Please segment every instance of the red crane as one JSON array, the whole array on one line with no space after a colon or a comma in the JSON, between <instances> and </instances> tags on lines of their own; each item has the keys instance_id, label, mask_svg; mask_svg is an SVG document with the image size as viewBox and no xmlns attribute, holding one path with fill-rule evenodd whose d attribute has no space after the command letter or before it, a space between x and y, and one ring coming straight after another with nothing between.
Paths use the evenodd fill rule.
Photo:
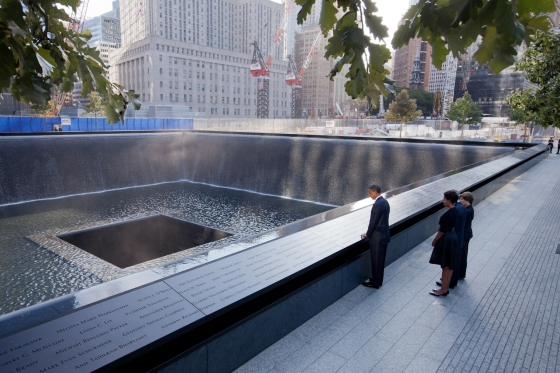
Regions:
<instances>
[{"instance_id":1,"label":"red crane","mask_svg":"<svg viewBox=\"0 0 560 373\"><path fill-rule=\"evenodd\" d=\"M286 6L282 20L276 29L269 52L265 60L259 47L256 41L250 44L254 46L253 57L251 61L250 70L251 75L258 78L257 85L257 89L258 93L257 98L257 118L268 118L269 112L269 68L273 59L274 50L279 47L283 39L288 18L295 1L291 0Z\"/></svg>"},{"instance_id":2,"label":"red crane","mask_svg":"<svg viewBox=\"0 0 560 373\"><path fill-rule=\"evenodd\" d=\"M309 66L314 56L318 49L318 44L321 37L321 31L319 31L298 73L294 59L292 55L288 56L289 61L288 65L288 69L285 80L287 85L292 88L292 118L302 118L302 78Z\"/></svg>"}]
</instances>

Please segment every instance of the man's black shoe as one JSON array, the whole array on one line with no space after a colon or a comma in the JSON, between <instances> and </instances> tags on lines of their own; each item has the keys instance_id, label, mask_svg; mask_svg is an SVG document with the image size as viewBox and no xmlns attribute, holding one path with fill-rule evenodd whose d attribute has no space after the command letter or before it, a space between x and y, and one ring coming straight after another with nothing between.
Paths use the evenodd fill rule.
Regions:
<instances>
[{"instance_id":1,"label":"man's black shoe","mask_svg":"<svg viewBox=\"0 0 560 373\"><path fill-rule=\"evenodd\" d=\"M373 279L367 279L366 281L362 282L362 286L363 285L367 287L376 288L374 289L379 289L380 287L379 285L375 285L372 280Z\"/></svg>"}]
</instances>

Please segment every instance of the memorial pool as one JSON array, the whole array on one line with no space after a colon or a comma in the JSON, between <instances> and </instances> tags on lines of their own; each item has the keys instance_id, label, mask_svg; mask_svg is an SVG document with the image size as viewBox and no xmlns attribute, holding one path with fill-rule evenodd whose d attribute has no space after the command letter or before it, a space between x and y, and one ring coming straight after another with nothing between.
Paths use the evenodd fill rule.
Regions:
<instances>
[{"instance_id":1,"label":"memorial pool","mask_svg":"<svg viewBox=\"0 0 560 373\"><path fill-rule=\"evenodd\" d=\"M328 210L333 206L187 182L171 183L38 201L0 207L0 250L2 257L0 264L0 281L2 288L0 295L0 315L104 282L100 278L31 241L27 236L55 229L94 225L100 222L117 222L157 214L163 214L229 232L234 235L219 241L225 243L262 232Z\"/></svg>"},{"instance_id":2,"label":"memorial pool","mask_svg":"<svg viewBox=\"0 0 560 373\"><path fill-rule=\"evenodd\" d=\"M420 143L393 143L355 139L332 139L181 132L51 136L20 136L0 138L0 315L89 287L115 277L101 277L79 265L36 243L41 242L40 235L53 237L60 233L160 214L228 232L234 235L215 242L223 244L263 232L365 197L365 187L377 181L385 191L396 188L495 157L511 153L513 148ZM191 252L196 253L208 246L204 245Z\"/></svg>"}]
</instances>

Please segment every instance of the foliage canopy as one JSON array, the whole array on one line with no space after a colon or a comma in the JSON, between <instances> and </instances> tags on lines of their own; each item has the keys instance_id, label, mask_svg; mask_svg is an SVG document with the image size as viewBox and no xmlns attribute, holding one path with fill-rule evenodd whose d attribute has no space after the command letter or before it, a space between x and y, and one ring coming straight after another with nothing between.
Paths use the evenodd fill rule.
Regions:
<instances>
[{"instance_id":1,"label":"foliage canopy","mask_svg":"<svg viewBox=\"0 0 560 373\"><path fill-rule=\"evenodd\" d=\"M523 57L516 66L518 70L523 71L530 82L534 83L535 87L522 91L514 92L506 97L506 103L512 108L512 112L522 114L514 119L519 123L525 123L534 122L545 127L552 126L560 128L560 37L554 33L537 33L534 43L530 45Z\"/></svg>"},{"instance_id":2,"label":"foliage canopy","mask_svg":"<svg viewBox=\"0 0 560 373\"><path fill-rule=\"evenodd\" d=\"M54 101L53 103L52 99L41 104L34 105L33 104L31 108L32 108L35 114L47 116L47 115L52 113L54 108Z\"/></svg>"},{"instance_id":3,"label":"foliage canopy","mask_svg":"<svg viewBox=\"0 0 560 373\"><path fill-rule=\"evenodd\" d=\"M90 93L90 101L88 105L86 105L84 109L85 113L95 114L96 116L99 115L103 114L104 110L104 104L102 96L97 93L96 91Z\"/></svg>"},{"instance_id":4,"label":"foliage canopy","mask_svg":"<svg viewBox=\"0 0 560 373\"><path fill-rule=\"evenodd\" d=\"M408 43L410 39L417 37L432 44L432 63L439 69L450 51L456 58L480 37L483 39L474 56L480 64L487 64L495 74L513 64L517 53L515 48L524 41L529 42L538 30L547 30L550 26L548 14L556 10L554 0L437 0L419 0L404 16L401 24L392 41L392 46L397 49ZM298 15L298 23L302 23L317 1L321 2L321 10L319 23L324 36L333 33L326 48L325 57L339 58L329 74L331 78L341 71L343 64L349 64L350 68L346 76L351 79L346 84L346 91L352 97L368 97L375 100L380 93L388 94L384 84L389 82L387 78L388 71L383 67L390 57L390 50L383 45L375 44L373 40L381 41L388 36L386 26L382 24L382 17L375 14L379 11L372 0L338 0L337 3L324 0L295 0L302 7ZM342 17L336 16L341 11Z\"/></svg>"},{"instance_id":5,"label":"foliage canopy","mask_svg":"<svg viewBox=\"0 0 560 373\"><path fill-rule=\"evenodd\" d=\"M401 123L411 121L417 118L422 115L422 111L417 110L416 100L409 97L407 90L402 90L395 98L395 100L389 104L389 110L385 117L387 120Z\"/></svg>"},{"instance_id":6,"label":"foliage canopy","mask_svg":"<svg viewBox=\"0 0 560 373\"><path fill-rule=\"evenodd\" d=\"M422 115L427 116L431 116L433 112L434 98L434 93L420 90L406 89L409 97L416 100L417 108L422 111ZM389 106L394 100L397 94L406 88L395 87L395 93L384 97L384 107L388 108ZM371 110L373 115L379 114L379 108L375 108Z\"/></svg>"},{"instance_id":7,"label":"foliage canopy","mask_svg":"<svg viewBox=\"0 0 560 373\"><path fill-rule=\"evenodd\" d=\"M138 96L118 85L110 82L107 78L107 67L103 62L98 51L86 44L92 34L88 31L77 33L67 27L74 22L63 8L69 8L75 11L81 0L0 0L0 92L11 91L14 98L28 104L40 105L51 99L53 86L59 92L70 92L79 78L82 82L83 87L81 92L83 97L95 90L106 97L104 111L108 121L112 123L123 120L126 107L132 102L136 109L140 107Z\"/></svg>"}]
</instances>

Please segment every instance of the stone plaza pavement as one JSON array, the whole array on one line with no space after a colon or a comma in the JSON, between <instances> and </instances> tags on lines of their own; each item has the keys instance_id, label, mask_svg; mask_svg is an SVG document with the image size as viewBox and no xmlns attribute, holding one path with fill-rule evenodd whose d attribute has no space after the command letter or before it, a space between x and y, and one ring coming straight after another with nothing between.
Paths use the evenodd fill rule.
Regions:
<instances>
[{"instance_id":1,"label":"stone plaza pavement","mask_svg":"<svg viewBox=\"0 0 560 373\"><path fill-rule=\"evenodd\" d=\"M560 300L560 155L551 154L515 180L475 206L474 237L470 242L467 276L447 297L434 297L428 294L441 274L440 267L428 264L433 236L386 268L384 285L378 291L361 285L235 371L237 372L269 372L273 373L318 372L322 373L335 372L353 373L372 372L560 372L560 314L558 310ZM364 220L364 232L368 224Z\"/></svg>"}]
</instances>

